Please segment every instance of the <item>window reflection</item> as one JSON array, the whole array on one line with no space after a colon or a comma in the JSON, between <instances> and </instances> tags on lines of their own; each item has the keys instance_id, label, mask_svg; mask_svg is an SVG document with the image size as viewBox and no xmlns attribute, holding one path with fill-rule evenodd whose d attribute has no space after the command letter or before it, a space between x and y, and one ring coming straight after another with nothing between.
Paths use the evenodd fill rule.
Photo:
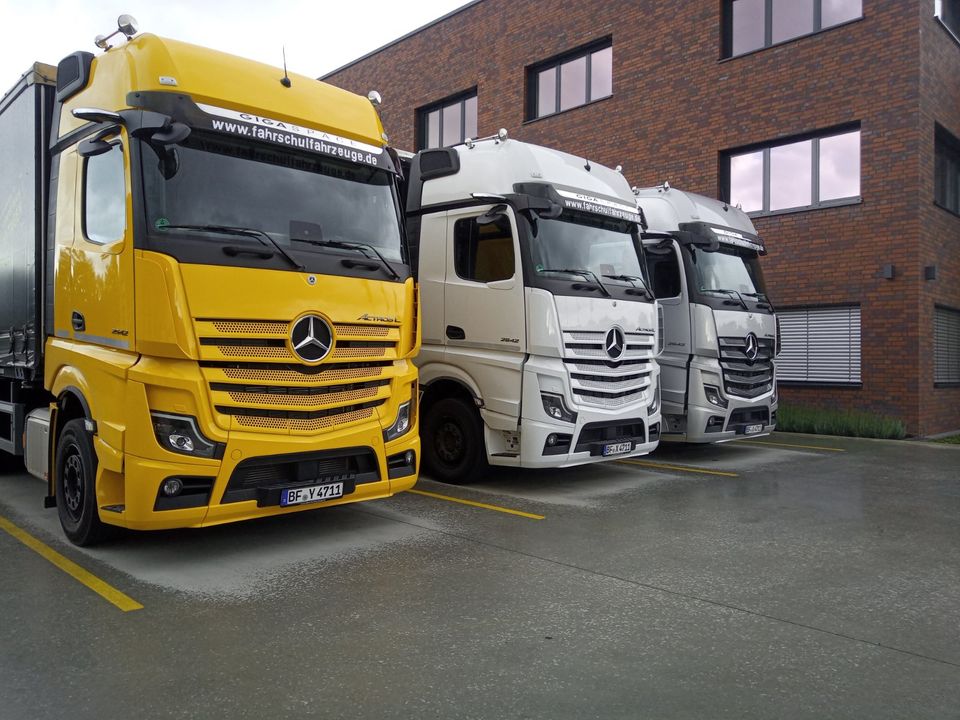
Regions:
<instances>
[{"instance_id":1,"label":"window reflection","mask_svg":"<svg viewBox=\"0 0 960 720\"><path fill-rule=\"evenodd\" d=\"M772 42L776 43L814 32L814 3L810 0L773 0L772 7Z\"/></svg>"},{"instance_id":2,"label":"window reflection","mask_svg":"<svg viewBox=\"0 0 960 720\"><path fill-rule=\"evenodd\" d=\"M862 15L862 0L822 0L822 26L827 27L858 18Z\"/></svg>"},{"instance_id":3,"label":"window reflection","mask_svg":"<svg viewBox=\"0 0 960 720\"><path fill-rule=\"evenodd\" d=\"M562 111L586 103L586 70L587 62L585 56L560 65L560 110Z\"/></svg>"},{"instance_id":4,"label":"window reflection","mask_svg":"<svg viewBox=\"0 0 960 720\"><path fill-rule=\"evenodd\" d=\"M586 50L575 56L567 55L546 66L540 65L528 70L528 86L529 90L527 112L528 119L543 117L580 106L592 101L608 97L612 94L613 54L612 47L608 45L592 51Z\"/></svg>"},{"instance_id":5,"label":"window reflection","mask_svg":"<svg viewBox=\"0 0 960 720\"><path fill-rule=\"evenodd\" d=\"M812 174L811 155L812 141L804 141L776 147L770 149L770 211L811 205L812 188L811 180Z\"/></svg>"},{"instance_id":6,"label":"window reflection","mask_svg":"<svg viewBox=\"0 0 960 720\"><path fill-rule=\"evenodd\" d=\"M417 111L420 149L448 146L459 144L469 137L477 138L477 97L475 93Z\"/></svg>"},{"instance_id":7,"label":"window reflection","mask_svg":"<svg viewBox=\"0 0 960 720\"><path fill-rule=\"evenodd\" d=\"M859 196L860 192L860 133L858 131L820 139L819 146L819 179L820 201Z\"/></svg>"},{"instance_id":8,"label":"window reflection","mask_svg":"<svg viewBox=\"0 0 960 720\"><path fill-rule=\"evenodd\" d=\"M730 179L731 187L730 200L731 204L741 207L746 213L763 210L763 152L759 151L730 157Z\"/></svg>"},{"instance_id":9,"label":"window reflection","mask_svg":"<svg viewBox=\"0 0 960 720\"><path fill-rule=\"evenodd\" d=\"M84 197L84 221L85 235L90 241L100 244L114 242L123 238L126 220L126 203L123 154L120 144L114 144L109 152L86 159L86 167Z\"/></svg>"},{"instance_id":10,"label":"window reflection","mask_svg":"<svg viewBox=\"0 0 960 720\"><path fill-rule=\"evenodd\" d=\"M738 55L764 47L765 43L764 10L765 0L735 0L732 4L732 55Z\"/></svg>"},{"instance_id":11,"label":"window reflection","mask_svg":"<svg viewBox=\"0 0 960 720\"><path fill-rule=\"evenodd\" d=\"M594 100L612 95L612 47L608 47L592 54L591 59L591 86L590 99Z\"/></svg>"}]
</instances>

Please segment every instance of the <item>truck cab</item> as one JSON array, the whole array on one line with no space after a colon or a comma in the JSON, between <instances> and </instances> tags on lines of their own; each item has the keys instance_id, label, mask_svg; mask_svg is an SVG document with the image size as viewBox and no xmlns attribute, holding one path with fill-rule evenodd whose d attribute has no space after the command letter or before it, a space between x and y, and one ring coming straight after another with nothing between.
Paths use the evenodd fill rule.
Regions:
<instances>
[{"instance_id":1,"label":"truck cab","mask_svg":"<svg viewBox=\"0 0 960 720\"><path fill-rule=\"evenodd\" d=\"M449 482L463 482L477 477L487 465L533 468L560 467L647 454L657 445L660 431L657 306L645 277L639 215L628 185L620 173L578 157L509 139L504 130L497 136L454 147L422 151L412 158L406 193L407 227L421 294L422 347L417 362L421 376L424 462L430 477Z\"/></svg>"},{"instance_id":2,"label":"truck cab","mask_svg":"<svg viewBox=\"0 0 960 720\"><path fill-rule=\"evenodd\" d=\"M720 201L664 186L634 190L647 226L644 242L650 279L664 316L664 350L660 358L664 438L704 444L769 434L776 427L777 401L775 358L778 351L778 328L774 308L766 290L759 260L766 250L747 214Z\"/></svg>"},{"instance_id":3,"label":"truck cab","mask_svg":"<svg viewBox=\"0 0 960 720\"><path fill-rule=\"evenodd\" d=\"M0 228L0 267L16 264L17 293L28 299L15 319L17 343L0 366L1 449L26 456L28 471L48 481L47 505L56 505L65 534L76 544L96 543L110 526L140 529L198 527L388 496L415 484L419 450L416 417L417 296L403 233L395 162L372 101L298 74L137 31L121 18L121 41L97 40L104 53L72 53L52 72L33 72L0 107L0 139L28 148L20 167L6 162L0 171L17 204L32 209L22 227ZM16 182L29 170L36 183Z\"/></svg>"}]
</instances>

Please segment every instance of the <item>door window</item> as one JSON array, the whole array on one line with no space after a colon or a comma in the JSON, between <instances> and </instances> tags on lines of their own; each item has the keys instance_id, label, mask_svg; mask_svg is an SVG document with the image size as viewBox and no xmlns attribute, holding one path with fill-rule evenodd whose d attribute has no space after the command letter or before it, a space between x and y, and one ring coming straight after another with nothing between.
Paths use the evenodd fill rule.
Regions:
<instances>
[{"instance_id":1,"label":"door window","mask_svg":"<svg viewBox=\"0 0 960 720\"><path fill-rule=\"evenodd\" d=\"M115 242L123 238L126 221L126 196L122 145L114 144L109 151L99 155L89 157L85 160L83 221L84 235L89 241L98 244Z\"/></svg>"},{"instance_id":2,"label":"door window","mask_svg":"<svg viewBox=\"0 0 960 720\"><path fill-rule=\"evenodd\" d=\"M515 262L513 238L509 221L505 216L501 216L494 222L478 226L475 218L467 218L456 221L454 228L454 262L457 275L462 279L485 283L509 279L513 277L515 272Z\"/></svg>"}]
</instances>

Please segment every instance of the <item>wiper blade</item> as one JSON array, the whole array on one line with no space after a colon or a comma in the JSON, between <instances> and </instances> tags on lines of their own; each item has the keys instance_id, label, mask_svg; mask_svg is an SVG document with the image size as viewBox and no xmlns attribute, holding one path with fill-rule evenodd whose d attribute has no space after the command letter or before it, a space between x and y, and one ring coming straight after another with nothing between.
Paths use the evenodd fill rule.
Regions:
<instances>
[{"instance_id":1,"label":"wiper blade","mask_svg":"<svg viewBox=\"0 0 960 720\"><path fill-rule=\"evenodd\" d=\"M736 298L738 304L740 305L749 312L749 308L739 291L726 289L718 289L712 288L703 290L703 292L723 293L731 297Z\"/></svg>"},{"instance_id":2,"label":"wiper blade","mask_svg":"<svg viewBox=\"0 0 960 720\"><path fill-rule=\"evenodd\" d=\"M293 266L300 270L304 270L305 266L294 258L268 234L260 229L210 224L169 224L161 227L165 229L180 229L229 234L257 238L260 242L271 246Z\"/></svg>"},{"instance_id":3,"label":"wiper blade","mask_svg":"<svg viewBox=\"0 0 960 720\"><path fill-rule=\"evenodd\" d=\"M637 288L636 280L642 282L639 288L645 295L649 299L653 301L654 297L652 293L643 282L643 278L638 276L626 275L620 275L604 274L603 277L606 278L628 282L635 288Z\"/></svg>"},{"instance_id":4,"label":"wiper blade","mask_svg":"<svg viewBox=\"0 0 960 720\"><path fill-rule=\"evenodd\" d=\"M591 278L605 296L610 297L612 296L606 287L592 271L584 269L559 269L546 268L539 271L542 272L548 272L578 275L587 278Z\"/></svg>"},{"instance_id":5,"label":"wiper blade","mask_svg":"<svg viewBox=\"0 0 960 720\"><path fill-rule=\"evenodd\" d=\"M748 297L753 297L760 301L760 303L764 303L771 311L775 311L774 306L772 302L766 294L761 292L757 292L753 293L741 293Z\"/></svg>"},{"instance_id":6,"label":"wiper blade","mask_svg":"<svg viewBox=\"0 0 960 720\"><path fill-rule=\"evenodd\" d=\"M367 257L375 257L379 260L383 267L394 279L399 280L400 276L393 268L382 254L371 244L355 242L347 242L334 240L320 239L312 239L292 237L291 240L297 242L301 242L317 246L354 250L361 253ZM373 256L369 255L372 251Z\"/></svg>"}]
</instances>

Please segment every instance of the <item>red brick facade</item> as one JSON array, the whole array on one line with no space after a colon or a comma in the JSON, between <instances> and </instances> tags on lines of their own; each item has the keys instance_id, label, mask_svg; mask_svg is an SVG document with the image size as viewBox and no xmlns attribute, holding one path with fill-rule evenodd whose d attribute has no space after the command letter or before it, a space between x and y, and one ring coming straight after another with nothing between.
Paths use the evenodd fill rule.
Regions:
<instances>
[{"instance_id":1,"label":"red brick facade","mask_svg":"<svg viewBox=\"0 0 960 720\"><path fill-rule=\"evenodd\" d=\"M415 149L416 109L476 86L480 136L507 127L512 137L565 150L611 166L620 165L631 184L646 186L662 183L716 197L720 194L720 155L725 150L859 121L861 132L861 204L760 217L755 222L770 251L763 263L771 295L781 307L860 303L862 319L862 388L783 387L782 397L798 403L866 410L903 419L910 434L923 435L960 429L960 388L934 388L932 316L936 303L960 309L960 218L934 205L934 130L936 122L960 138L960 46L934 16L934 0L864 0L861 19L733 59L721 59L723 0L684 3L587 0L581 2L482 0L323 78L357 93L378 89L384 97L383 122L396 148ZM545 118L525 122L526 67L605 36L613 39L613 96ZM894 279L880 277L882 265L894 264ZM924 267L936 265L936 280L924 280Z\"/></svg>"}]
</instances>

